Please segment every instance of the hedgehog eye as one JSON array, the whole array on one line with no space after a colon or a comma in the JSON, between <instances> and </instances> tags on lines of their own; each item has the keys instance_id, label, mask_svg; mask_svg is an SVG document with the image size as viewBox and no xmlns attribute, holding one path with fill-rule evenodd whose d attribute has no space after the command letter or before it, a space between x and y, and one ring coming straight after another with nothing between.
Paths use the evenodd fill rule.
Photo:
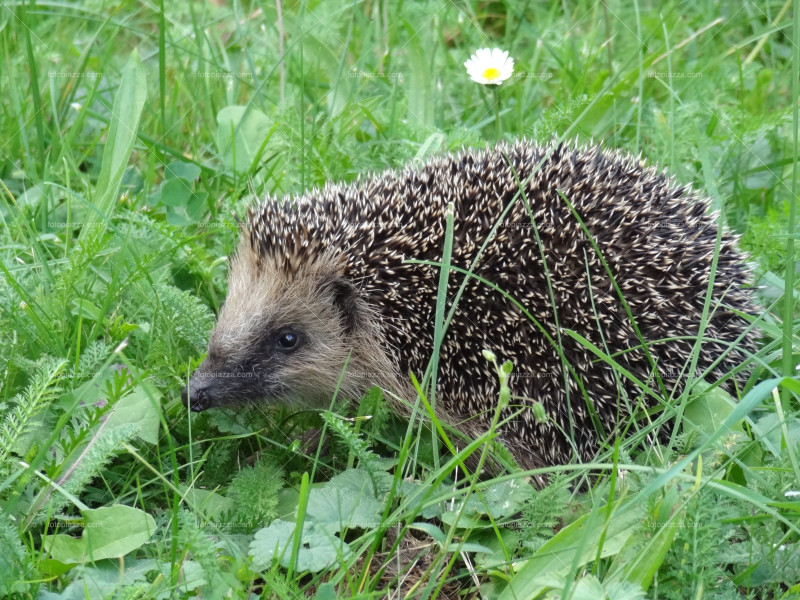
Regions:
<instances>
[{"instance_id":1,"label":"hedgehog eye","mask_svg":"<svg viewBox=\"0 0 800 600\"><path fill-rule=\"evenodd\" d=\"M302 344L302 335L293 330L284 330L279 332L276 338L275 348L279 351L286 353L295 352Z\"/></svg>"}]
</instances>

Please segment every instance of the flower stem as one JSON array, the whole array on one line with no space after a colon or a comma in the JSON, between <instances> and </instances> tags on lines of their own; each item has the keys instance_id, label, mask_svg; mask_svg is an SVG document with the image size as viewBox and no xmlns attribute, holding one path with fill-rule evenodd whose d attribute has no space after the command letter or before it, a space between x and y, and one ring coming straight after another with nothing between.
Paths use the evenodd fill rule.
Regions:
<instances>
[{"instance_id":1,"label":"flower stem","mask_svg":"<svg viewBox=\"0 0 800 600\"><path fill-rule=\"evenodd\" d=\"M500 118L499 88L500 87L494 87L493 92L494 100L495 122L495 142L500 141L502 134L502 130Z\"/></svg>"}]
</instances>

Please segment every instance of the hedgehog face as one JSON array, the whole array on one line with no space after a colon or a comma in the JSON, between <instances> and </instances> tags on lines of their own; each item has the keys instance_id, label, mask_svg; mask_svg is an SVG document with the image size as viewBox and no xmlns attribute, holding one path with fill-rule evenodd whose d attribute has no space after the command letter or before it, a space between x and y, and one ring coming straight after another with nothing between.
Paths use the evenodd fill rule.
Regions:
<instances>
[{"instance_id":1,"label":"hedgehog face","mask_svg":"<svg viewBox=\"0 0 800 600\"><path fill-rule=\"evenodd\" d=\"M229 294L211 338L206 358L194 374L182 395L185 404L197 411L233 403L261 401L311 406L327 406L334 394L343 368L352 357L353 337L358 335L358 325L367 311L355 287L325 264L320 264L288 277L271 262L259 258L244 244L232 264L229 282ZM341 391L349 391L346 381Z\"/></svg>"}]
</instances>

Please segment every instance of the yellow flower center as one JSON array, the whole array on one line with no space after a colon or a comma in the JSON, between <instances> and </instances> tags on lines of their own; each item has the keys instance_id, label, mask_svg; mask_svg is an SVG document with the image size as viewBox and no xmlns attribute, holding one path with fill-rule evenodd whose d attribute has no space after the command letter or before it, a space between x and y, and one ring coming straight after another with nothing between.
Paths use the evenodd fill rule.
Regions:
<instances>
[{"instance_id":1,"label":"yellow flower center","mask_svg":"<svg viewBox=\"0 0 800 600\"><path fill-rule=\"evenodd\" d=\"M500 71L494 67L490 67L484 71L483 76L486 80L491 81L497 79L500 75Z\"/></svg>"}]
</instances>

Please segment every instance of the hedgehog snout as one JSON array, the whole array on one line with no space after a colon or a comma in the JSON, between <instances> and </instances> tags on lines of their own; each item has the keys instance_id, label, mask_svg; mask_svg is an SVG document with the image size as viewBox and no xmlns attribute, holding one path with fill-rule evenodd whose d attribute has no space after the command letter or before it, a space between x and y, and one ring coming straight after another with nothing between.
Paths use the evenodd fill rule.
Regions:
<instances>
[{"instance_id":1,"label":"hedgehog snout","mask_svg":"<svg viewBox=\"0 0 800 600\"><path fill-rule=\"evenodd\" d=\"M196 413L216 406L221 390L220 384L216 378L208 376L209 374L198 369L190 378L189 383L181 392L182 403Z\"/></svg>"}]
</instances>

